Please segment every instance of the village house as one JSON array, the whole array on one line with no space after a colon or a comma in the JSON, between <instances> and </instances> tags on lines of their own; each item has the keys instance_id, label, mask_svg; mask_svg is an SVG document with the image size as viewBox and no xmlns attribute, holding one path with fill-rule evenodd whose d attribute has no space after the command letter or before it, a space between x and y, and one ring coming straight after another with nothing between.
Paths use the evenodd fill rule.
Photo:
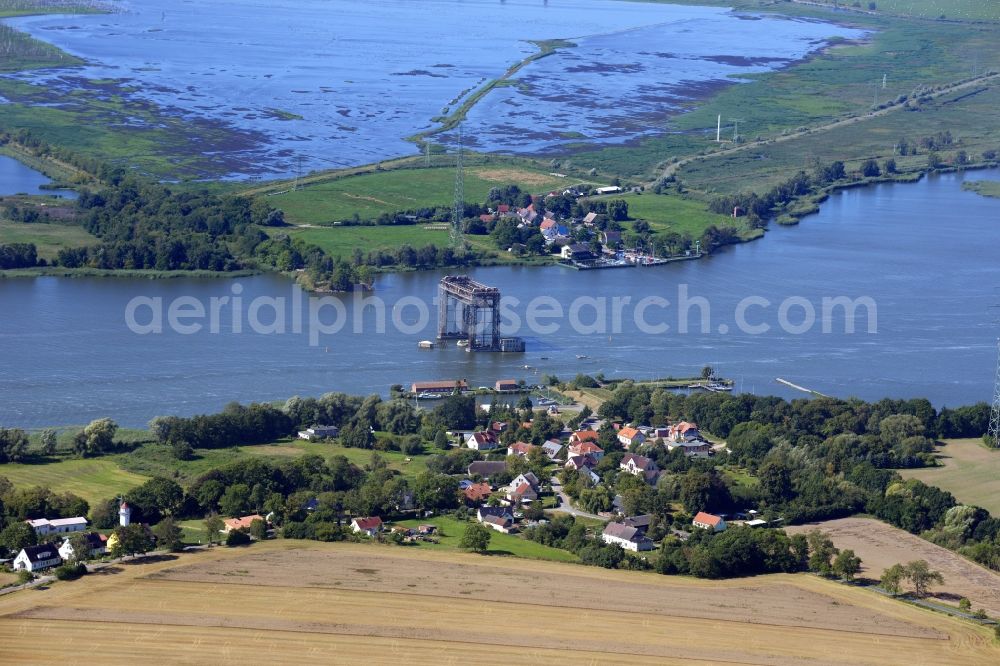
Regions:
<instances>
[{"instance_id":1,"label":"village house","mask_svg":"<svg viewBox=\"0 0 1000 666\"><path fill-rule=\"evenodd\" d=\"M513 515L508 507L497 507L481 506L477 512L477 520L481 523L499 532L506 533L512 533L515 529L513 522Z\"/></svg>"},{"instance_id":2,"label":"village house","mask_svg":"<svg viewBox=\"0 0 1000 666\"><path fill-rule=\"evenodd\" d=\"M468 383L464 380L443 380L439 381L415 382L411 384L411 393L415 394L426 393L437 393L442 394L447 393L451 393L457 388L463 391L468 390Z\"/></svg>"},{"instance_id":3,"label":"village house","mask_svg":"<svg viewBox=\"0 0 1000 666\"><path fill-rule=\"evenodd\" d=\"M541 447L547 457L551 460L555 460L559 455L563 447L562 443L557 440L548 440L542 444Z\"/></svg>"},{"instance_id":4,"label":"village house","mask_svg":"<svg viewBox=\"0 0 1000 666\"><path fill-rule=\"evenodd\" d=\"M711 443L700 440L695 440L675 442L668 439L666 446L669 452L677 449L681 449L688 457L709 457L714 452Z\"/></svg>"},{"instance_id":5,"label":"village house","mask_svg":"<svg viewBox=\"0 0 1000 666\"><path fill-rule=\"evenodd\" d=\"M87 558L93 558L106 554L107 550L107 537L96 532L90 532L84 534L88 551L85 556ZM76 559L76 554L73 546L69 538L65 538L58 550L60 557L64 560L71 560Z\"/></svg>"},{"instance_id":6,"label":"village house","mask_svg":"<svg viewBox=\"0 0 1000 666\"><path fill-rule=\"evenodd\" d=\"M571 442L567 449L569 457L585 455L592 457L599 462L604 456L604 450L593 441L589 440L584 441L580 441L573 443L571 437Z\"/></svg>"},{"instance_id":7,"label":"village house","mask_svg":"<svg viewBox=\"0 0 1000 666\"><path fill-rule=\"evenodd\" d=\"M258 514L254 514L241 517L225 519L224 522L223 532L227 534L234 530L248 530L255 519L267 523L264 517Z\"/></svg>"},{"instance_id":8,"label":"village house","mask_svg":"<svg viewBox=\"0 0 1000 666\"><path fill-rule=\"evenodd\" d=\"M521 457L527 457L530 452L540 447L529 443L521 442L516 442L508 446L507 452L507 456L514 455Z\"/></svg>"},{"instance_id":9,"label":"village house","mask_svg":"<svg viewBox=\"0 0 1000 666\"><path fill-rule=\"evenodd\" d=\"M594 192L598 195L603 195L620 193L624 190L619 186L606 186L604 187L596 188Z\"/></svg>"},{"instance_id":10,"label":"village house","mask_svg":"<svg viewBox=\"0 0 1000 666\"><path fill-rule=\"evenodd\" d=\"M470 485L462 491L467 504L471 506L478 506L485 502L492 493L492 487L487 483L481 482L479 483L474 483Z\"/></svg>"},{"instance_id":11,"label":"village house","mask_svg":"<svg viewBox=\"0 0 1000 666\"><path fill-rule=\"evenodd\" d=\"M674 425L670 428L669 440L674 442L691 441L702 439L700 433L696 424L687 422L681 422Z\"/></svg>"},{"instance_id":12,"label":"village house","mask_svg":"<svg viewBox=\"0 0 1000 666\"><path fill-rule=\"evenodd\" d=\"M479 477L484 479L488 479L492 476L506 472L507 468L507 461L474 461L467 467L467 474L472 477Z\"/></svg>"},{"instance_id":13,"label":"village house","mask_svg":"<svg viewBox=\"0 0 1000 666\"><path fill-rule=\"evenodd\" d=\"M644 534L647 533L652 521L652 514L644 514L623 518L620 522L630 527L634 527Z\"/></svg>"},{"instance_id":14,"label":"village house","mask_svg":"<svg viewBox=\"0 0 1000 666\"><path fill-rule=\"evenodd\" d=\"M509 486L506 498L509 502L514 503L532 502L538 499L538 494L536 489L526 482L515 485L513 483Z\"/></svg>"},{"instance_id":15,"label":"village house","mask_svg":"<svg viewBox=\"0 0 1000 666\"><path fill-rule=\"evenodd\" d=\"M370 537L374 537L382 530L383 526L381 518L377 517L357 517L352 520L351 525L353 533L363 533Z\"/></svg>"},{"instance_id":16,"label":"village house","mask_svg":"<svg viewBox=\"0 0 1000 666\"><path fill-rule=\"evenodd\" d=\"M719 516L703 512L698 512L695 516L692 522L693 526L698 528L712 530L716 532L721 532L725 530L727 526L723 518Z\"/></svg>"},{"instance_id":17,"label":"village house","mask_svg":"<svg viewBox=\"0 0 1000 666\"><path fill-rule=\"evenodd\" d=\"M577 243L571 243L561 248L560 253L560 257L565 260L576 260L581 261L593 258L590 246Z\"/></svg>"},{"instance_id":18,"label":"village house","mask_svg":"<svg viewBox=\"0 0 1000 666\"><path fill-rule=\"evenodd\" d=\"M88 522L85 517L71 517L73 518L41 519L26 520L25 522L32 527L38 537L43 537L54 534L64 534L86 530Z\"/></svg>"},{"instance_id":19,"label":"village house","mask_svg":"<svg viewBox=\"0 0 1000 666\"><path fill-rule=\"evenodd\" d=\"M315 425L305 430L298 432L298 437L304 440L311 441L328 438L336 438L339 434L339 428L336 426Z\"/></svg>"},{"instance_id":20,"label":"village house","mask_svg":"<svg viewBox=\"0 0 1000 666\"><path fill-rule=\"evenodd\" d=\"M619 546L624 549L635 552L651 550L655 548L655 544L649 539L638 528L617 522L612 522L607 524L602 534L602 540L607 544L611 544Z\"/></svg>"},{"instance_id":21,"label":"village house","mask_svg":"<svg viewBox=\"0 0 1000 666\"><path fill-rule=\"evenodd\" d=\"M626 449L630 449L631 447L640 445L645 442L645 435L637 429L629 426L619 430L617 436L619 441Z\"/></svg>"},{"instance_id":22,"label":"village house","mask_svg":"<svg viewBox=\"0 0 1000 666\"><path fill-rule=\"evenodd\" d=\"M56 547L52 544L41 544L43 545L28 546L22 549L13 561L12 566L15 571L26 570L24 571L34 572L60 565L62 560Z\"/></svg>"},{"instance_id":23,"label":"village house","mask_svg":"<svg viewBox=\"0 0 1000 666\"><path fill-rule=\"evenodd\" d=\"M586 469L590 469L596 466L598 461L594 456L587 454L589 455L570 455L564 465L565 468L575 470Z\"/></svg>"},{"instance_id":24,"label":"village house","mask_svg":"<svg viewBox=\"0 0 1000 666\"><path fill-rule=\"evenodd\" d=\"M589 226L594 224L597 218L597 212L589 212L583 219L583 224Z\"/></svg>"},{"instance_id":25,"label":"village house","mask_svg":"<svg viewBox=\"0 0 1000 666\"><path fill-rule=\"evenodd\" d=\"M611 248L615 248L622 243L622 235L620 231L604 230L600 235L600 242L605 246Z\"/></svg>"},{"instance_id":26,"label":"village house","mask_svg":"<svg viewBox=\"0 0 1000 666\"><path fill-rule=\"evenodd\" d=\"M468 448L478 451L489 451L498 448L499 443L494 433L490 431L473 432L467 440L466 444Z\"/></svg>"},{"instance_id":27,"label":"village house","mask_svg":"<svg viewBox=\"0 0 1000 666\"><path fill-rule=\"evenodd\" d=\"M599 434L593 430L579 430L572 433L569 438L569 444L571 445L582 442L597 442L599 439Z\"/></svg>"},{"instance_id":28,"label":"village house","mask_svg":"<svg viewBox=\"0 0 1000 666\"><path fill-rule=\"evenodd\" d=\"M659 470L655 462L651 459L647 457L631 453L627 453L622 459L619 468L631 474L645 479L647 483L655 484L659 476Z\"/></svg>"},{"instance_id":29,"label":"village house","mask_svg":"<svg viewBox=\"0 0 1000 666\"><path fill-rule=\"evenodd\" d=\"M590 467L585 466L577 469L578 474L581 479L587 479L591 485L595 486L600 483L601 480L599 475Z\"/></svg>"},{"instance_id":30,"label":"village house","mask_svg":"<svg viewBox=\"0 0 1000 666\"><path fill-rule=\"evenodd\" d=\"M496 381L495 386L495 391L514 391L519 390L520 386L518 382L514 380L507 379L505 380L500 380Z\"/></svg>"}]
</instances>

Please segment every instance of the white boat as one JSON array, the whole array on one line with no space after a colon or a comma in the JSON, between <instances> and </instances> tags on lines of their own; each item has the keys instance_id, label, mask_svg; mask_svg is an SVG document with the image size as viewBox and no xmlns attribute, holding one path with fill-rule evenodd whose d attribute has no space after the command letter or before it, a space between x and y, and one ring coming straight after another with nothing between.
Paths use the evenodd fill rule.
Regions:
<instances>
[{"instance_id":1,"label":"white boat","mask_svg":"<svg viewBox=\"0 0 1000 666\"><path fill-rule=\"evenodd\" d=\"M457 341L457 346L462 347L466 347L469 345L469 341L464 339Z\"/></svg>"},{"instance_id":2,"label":"white boat","mask_svg":"<svg viewBox=\"0 0 1000 666\"><path fill-rule=\"evenodd\" d=\"M434 348L435 344L433 341L427 340L422 341L418 342L418 347L424 349L430 349Z\"/></svg>"},{"instance_id":3,"label":"white boat","mask_svg":"<svg viewBox=\"0 0 1000 666\"><path fill-rule=\"evenodd\" d=\"M576 358L579 359L585 359L590 358L586 355L576 355Z\"/></svg>"},{"instance_id":4,"label":"white boat","mask_svg":"<svg viewBox=\"0 0 1000 666\"><path fill-rule=\"evenodd\" d=\"M424 400L434 400L441 399L443 396L440 394L427 392L423 392L418 394L417 398Z\"/></svg>"}]
</instances>

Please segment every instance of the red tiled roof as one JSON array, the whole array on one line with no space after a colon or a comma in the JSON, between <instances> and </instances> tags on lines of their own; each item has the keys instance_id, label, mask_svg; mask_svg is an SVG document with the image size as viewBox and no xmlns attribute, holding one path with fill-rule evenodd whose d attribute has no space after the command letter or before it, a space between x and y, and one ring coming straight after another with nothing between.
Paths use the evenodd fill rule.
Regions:
<instances>
[{"instance_id":1,"label":"red tiled roof","mask_svg":"<svg viewBox=\"0 0 1000 666\"><path fill-rule=\"evenodd\" d=\"M492 491L490 485L484 482L479 482L481 483L473 484L464 490L463 493L466 498L473 502L479 502L488 498Z\"/></svg>"},{"instance_id":2,"label":"red tiled roof","mask_svg":"<svg viewBox=\"0 0 1000 666\"><path fill-rule=\"evenodd\" d=\"M693 522L711 525L711 526L715 527L722 521L721 517L703 512L698 512L694 518Z\"/></svg>"},{"instance_id":3,"label":"red tiled roof","mask_svg":"<svg viewBox=\"0 0 1000 666\"><path fill-rule=\"evenodd\" d=\"M575 431L572 436L574 440L583 441L596 441L600 438L597 432L592 430L582 430L580 431Z\"/></svg>"},{"instance_id":4,"label":"red tiled roof","mask_svg":"<svg viewBox=\"0 0 1000 666\"><path fill-rule=\"evenodd\" d=\"M353 522L357 525L358 528L364 530L373 529L381 526L382 522L380 517L365 517L361 518L355 518Z\"/></svg>"},{"instance_id":5,"label":"red tiled roof","mask_svg":"<svg viewBox=\"0 0 1000 666\"><path fill-rule=\"evenodd\" d=\"M231 518L224 521L225 526L231 530L236 529L245 529L250 527L251 523L255 520L265 520L262 516L256 514L237 518Z\"/></svg>"}]
</instances>

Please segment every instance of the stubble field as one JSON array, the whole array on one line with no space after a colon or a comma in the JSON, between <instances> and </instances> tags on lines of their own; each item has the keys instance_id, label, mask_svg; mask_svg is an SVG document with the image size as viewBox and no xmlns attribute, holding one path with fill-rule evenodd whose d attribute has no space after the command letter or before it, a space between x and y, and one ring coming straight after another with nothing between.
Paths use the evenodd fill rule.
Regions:
<instances>
[{"instance_id":1,"label":"stubble field","mask_svg":"<svg viewBox=\"0 0 1000 666\"><path fill-rule=\"evenodd\" d=\"M994 662L1000 654L985 630L858 590L806 576L771 576L720 583L561 564L367 545L274 541L244 550L220 549L147 564L123 565L118 572L0 598L0 643L4 663L65 663L83 657L106 664L134 662L139 650L150 663L441 663L526 661L532 663L759 663L764 664L897 663L901 654L920 654L927 662L964 664Z\"/></svg>"},{"instance_id":2,"label":"stubble field","mask_svg":"<svg viewBox=\"0 0 1000 666\"><path fill-rule=\"evenodd\" d=\"M828 534L839 549L852 549L862 560L861 577L878 579L885 569L895 564L924 559L935 569L942 573L944 585L933 587L932 592L938 600L954 605L962 596L970 599L973 609L984 608L992 615L1000 614L1000 576L972 562L953 552L924 540L905 531L874 519L854 517L786 528L789 533L806 532L816 527Z\"/></svg>"}]
</instances>

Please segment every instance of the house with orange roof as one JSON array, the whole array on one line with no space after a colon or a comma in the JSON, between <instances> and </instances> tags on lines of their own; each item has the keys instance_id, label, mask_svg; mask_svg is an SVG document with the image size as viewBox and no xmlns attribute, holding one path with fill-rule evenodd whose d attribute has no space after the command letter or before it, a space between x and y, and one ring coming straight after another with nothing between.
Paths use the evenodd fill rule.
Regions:
<instances>
[{"instance_id":1,"label":"house with orange roof","mask_svg":"<svg viewBox=\"0 0 1000 666\"><path fill-rule=\"evenodd\" d=\"M254 514L237 518L231 518L224 520L223 532L228 534L230 532L234 530L249 530L250 527L254 520L260 520L266 523L264 517L258 514Z\"/></svg>"},{"instance_id":2,"label":"house with orange roof","mask_svg":"<svg viewBox=\"0 0 1000 666\"><path fill-rule=\"evenodd\" d=\"M711 530L717 532L723 532L727 527L723 517L703 512L698 512L692 521L692 525L699 528Z\"/></svg>"},{"instance_id":3,"label":"house with orange roof","mask_svg":"<svg viewBox=\"0 0 1000 666\"><path fill-rule=\"evenodd\" d=\"M620 429L617 434L619 442L627 449L629 449L633 446L638 446L645 442L645 435L636 428L629 426Z\"/></svg>"}]
</instances>

